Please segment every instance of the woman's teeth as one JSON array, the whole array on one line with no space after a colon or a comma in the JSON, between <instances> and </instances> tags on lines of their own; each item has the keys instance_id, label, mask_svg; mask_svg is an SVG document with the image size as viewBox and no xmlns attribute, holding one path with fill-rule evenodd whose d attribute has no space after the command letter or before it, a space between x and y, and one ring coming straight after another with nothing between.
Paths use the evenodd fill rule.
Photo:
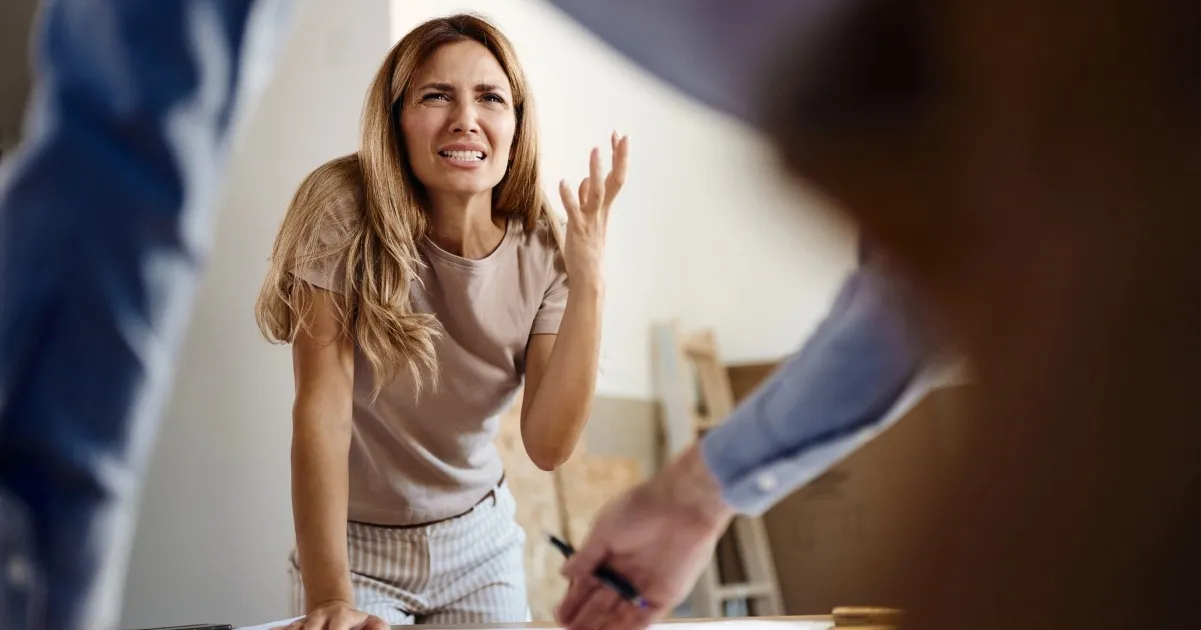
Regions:
<instances>
[{"instance_id":1,"label":"woman's teeth","mask_svg":"<svg viewBox=\"0 0 1201 630\"><path fill-rule=\"evenodd\" d=\"M483 152L477 151L441 151L439 153L442 157L458 161L481 161L484 157Z\"/></svg>"}]
</instances>

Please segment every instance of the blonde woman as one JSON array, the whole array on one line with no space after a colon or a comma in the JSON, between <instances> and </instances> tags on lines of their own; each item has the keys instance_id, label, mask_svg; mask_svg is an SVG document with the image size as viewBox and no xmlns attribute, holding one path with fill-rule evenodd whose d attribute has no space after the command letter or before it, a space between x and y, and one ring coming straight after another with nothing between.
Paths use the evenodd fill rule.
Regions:
<instances>
[{"instance_id":1,"label":"blonde woman","mask_svg":"<svg viewBox=\"0 0 1201 630\"><path fill-rule=\"evenodd\" d=\"M596 376L604 285L602 263L608 214L627 172L628 140L612 135L612 172L602 175L598 149L590 155L590 174L576 191L559 186L569 221L564 235L541 192L537 135L532 102L511 44L494 26L474 16L462 15L425 22L404 37L389 53L366 97L361 150L318 167L302 183L282 224L256 311L257 320L268 339L292 344L296 394L293 411L292 488L297 547L291 558L298 629L385 629L388 624L513 622L528 619L521 551L525 537L514 518L514 507L493 442L498 417L524 382L521 430L526 452L539 467L551 471L571 454L589 415Z\"/></svg>"}]
</instances>

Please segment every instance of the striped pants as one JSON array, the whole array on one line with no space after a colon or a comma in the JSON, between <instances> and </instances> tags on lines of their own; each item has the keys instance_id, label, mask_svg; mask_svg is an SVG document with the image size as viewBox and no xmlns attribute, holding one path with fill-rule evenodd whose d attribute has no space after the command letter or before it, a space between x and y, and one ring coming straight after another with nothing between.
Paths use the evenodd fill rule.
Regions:
<instances>
[{"instance_id":1,"label":"striped pants","mask_svg":"<svg viewBox=\"0 0 1201 630\"><path fill-rule=\"evenodd\" d=\"M424 623L444 625L522 622L530 621L523 560L525 533L517 523L515 502L507 483L503 481L490 496L464 515L424 526L406 527L377 526L352 522L348 524L348 555L356 607L393 625ZM292 587L292 615L305 615L305 598L296 552L292 551L289 570Z\"/></svg>"}]
</instances>

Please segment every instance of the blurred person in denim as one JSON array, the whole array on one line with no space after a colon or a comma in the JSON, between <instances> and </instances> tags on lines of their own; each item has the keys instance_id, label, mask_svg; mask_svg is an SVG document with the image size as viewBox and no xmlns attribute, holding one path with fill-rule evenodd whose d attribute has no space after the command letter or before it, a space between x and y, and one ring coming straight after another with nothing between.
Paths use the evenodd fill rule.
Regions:
<instances>
[{"instance_id":1,"label":"blurred person in denim","mask_svg":"<svg viewBox=\"0 0 1201 630\"><path fill-rule=\"evenodd\" d=\"M0 177L0 597L0 625L4 630L106 628L115 626L141 483L162 410L170 391L175 358L206 257L234 125L263 83L282 25L287 23L294 0L45 0L36 21L33 54L35 80L22 144L5 159Z\"/></svg>"}]
</instances>

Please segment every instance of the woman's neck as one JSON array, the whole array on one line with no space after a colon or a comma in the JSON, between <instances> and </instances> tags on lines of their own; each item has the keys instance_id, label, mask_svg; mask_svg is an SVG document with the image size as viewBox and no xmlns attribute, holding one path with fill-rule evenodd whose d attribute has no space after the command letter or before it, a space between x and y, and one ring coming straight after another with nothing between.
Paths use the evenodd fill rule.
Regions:
<instances>
[{"instance_id":1,"label":"woman's neck","mask_svg":"<svg viewBox=\"0 0 1201 630\"><path fill-rule=\"evenodd\" d=\"M503 217L494 216L491 203L491 194L465 199L432 199L430 218L430 238L442 249L457 256L470 259L483 259L496 249L504 238L506 226Z\"/></svg>"}]
</instances>

